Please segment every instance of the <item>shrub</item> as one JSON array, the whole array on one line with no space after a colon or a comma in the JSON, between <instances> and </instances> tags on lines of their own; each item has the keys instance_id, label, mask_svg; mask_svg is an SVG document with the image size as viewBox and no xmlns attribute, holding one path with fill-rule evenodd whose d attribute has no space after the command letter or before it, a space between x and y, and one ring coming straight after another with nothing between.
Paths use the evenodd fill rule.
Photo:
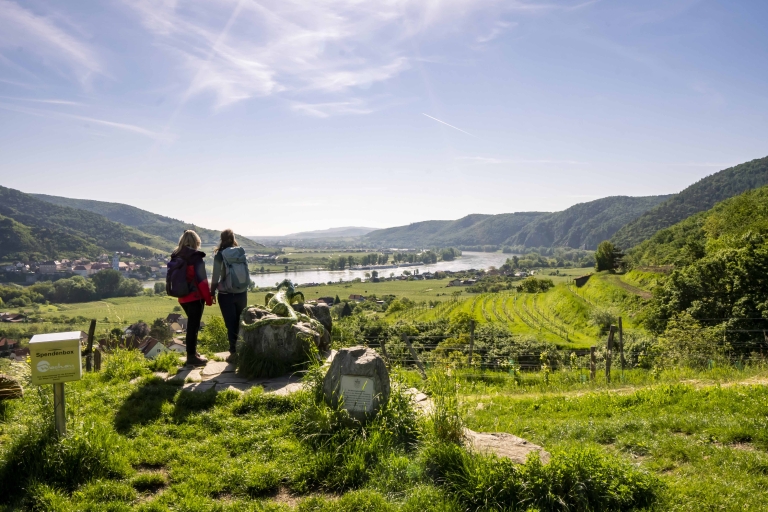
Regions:
<instances>
[{"instance_id":1,"label":"shrub","mask_svg":"<svg viewBox=\"0 0 768 512\"><path fill-rule=\"evenodd\" d=\"M117 349L107 357L105 368L101 378L110 381L128 381L136 377L149 373L146 359L138 350Z\"/></svg>"},{"instance_id":2,"label":"shrub","mask_svg":"<svg viewBox=\"0 0 768 512\"><path fill-rule=\"evenodd\" d=\"M226 325L221 317L215 316L210 319L201 333L199 337L199 346L204 350L210 352L221 352L229 350L229 345Z\"/></svg>"},{"instance_id":3,"label":"shrub","mask_svg":"<svg viewBox=\"0 0 768 512\"><path fill-rule=\"evenodd\" d=\"M160 354L153 360L149 362L148 366L151 371L158 372L175 373L181 365L180 354L174 351L167 351Z\"/></svg>"}]
</instances>

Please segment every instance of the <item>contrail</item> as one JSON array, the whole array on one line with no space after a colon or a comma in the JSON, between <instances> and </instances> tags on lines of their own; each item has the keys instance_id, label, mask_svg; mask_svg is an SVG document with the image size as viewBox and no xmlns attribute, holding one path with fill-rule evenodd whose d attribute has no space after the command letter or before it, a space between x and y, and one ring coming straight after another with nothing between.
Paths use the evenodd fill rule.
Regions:
<instances>
[{"instance_id":1,"label":"contrail","mask_svg":"<svg viewBox=\"0 0 768 512\"><path fill-rule=\"evenodd\" d=\"M471 136L475 137L477 137L472 134L454 126L447 123L443 121L428 115L425 113L421 113L425 116L431 119L450 127L461 132Z\"/></svg>"}]
</instances>

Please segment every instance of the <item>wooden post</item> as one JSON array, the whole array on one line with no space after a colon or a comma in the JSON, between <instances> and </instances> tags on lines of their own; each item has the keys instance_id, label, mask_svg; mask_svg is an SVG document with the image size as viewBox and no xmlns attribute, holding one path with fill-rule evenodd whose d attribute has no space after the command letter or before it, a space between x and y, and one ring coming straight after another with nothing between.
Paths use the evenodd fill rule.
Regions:
<instances>
[{"instance_id":1,"label":"wooden post","mask_svg":"<svg viewBox=\"0 0 768 512\"><path fill-rule=\"evenodd\" d=\"M385 361L389 364L389 358L386 349L385 343L385 339L381 337L380 342L380 343L382 354L384 357Z\"/></svg>"},{"instance_id":2,"label":"wooden post","mask_svg":"<svg viewBox=\"0 0 768 512\"><path fill-rule=\"evenodd\" d=\"M470 332L469 352L468 355L468 364L471 368L473 358L474 342L475 321L472 319L469 324Z\"/></svg>"},{"instance_id":3,"label":"wooden post","mask_svg":"<svg viewBox=\"0 0 768 512\"><path fill-rule=\"evenodd\" d=\"M619 316L618 321L619 346L620 353L621 369L623 373L625 366L624 346L623 337L623 331L622 318Z\"/></svg>"},{"instance_id":4,"label":"wooden post","mask_svg":"<svg viewBox=\"0 0 768 512\"><path fill-rule=\"evenodd\" d=\"M414 360L422 376L425 380L427 378L425 370L417 354L410 341L410 337L403 333L402 337L410 352L410 353Z\"/></svg>"},{"instance_id":5,"label":"wooden post","mask_svg":"<svg viewBox=\"0 0 768 512\"><path fill-rule=\"evenodd\" d=\"M606 365L605 370L606 378L606 382L610 384L611 378L610 374L611 370L612 357L612 353L614 342L614 337L616 330L615 326L611 325L609 330L609 334L607 343L606 356Z\"/></svg>"},{"instance_id":6,"label":"wooden post","mask_svg":"<svg viewBox=\"0 0 768 512\"><path fill-rule=\"evenodd\" d=\"M102 349L98 348L95 350L94 357L94 368L97 372L101 370L102 354L101 350Z\"/></svg>"},{"instance_id":7,"label":"wooden post","mask_svg":"<svg viewBox=\"0 0 768 512\"><path fill-rule=\"evenodd\" d=\"M54 405L54 411L55 427L59 435L62 436L66 435L66 426L65 403L65 392L64 383L53 383Z\"/></svg>"},{"instance_id":8,"label":"wooden post","mask_svg":"<svg viewBox=\"0 0 768 512\"><path fill-rule=\"evenodd\" d=\"M95 337L96 320L92 318L90 325L88 334L86 354L86 372L92 372L93 349L94 335Z\"/></svg>"},{"instance_id":9,"label":"wooden post","mask_svg":"<svg viewBox=\"0 0 768 512\"><path fill-rule=\"evenodd\" d=\"M591 345L590 350L590 381L594 381L596 377L596 352L595 354L596 347Z\"/></svg>"}]
</instances>

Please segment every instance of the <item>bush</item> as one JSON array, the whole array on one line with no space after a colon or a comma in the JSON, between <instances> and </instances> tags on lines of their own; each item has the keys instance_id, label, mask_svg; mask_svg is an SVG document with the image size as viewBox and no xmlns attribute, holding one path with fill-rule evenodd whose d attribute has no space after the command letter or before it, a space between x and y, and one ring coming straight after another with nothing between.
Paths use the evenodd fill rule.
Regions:
<instances>
[{"instance_id":1,"label":"bush","mask_svg":"<svg viewBox=\"0 0 768 512\"><path fill-rule=\"evenodd\" d=\"M517 288L518 292L534 293L545 292L554 286L554 282L550 279L542 279L533 277L529 277L524 279Z\"/></svg>"},{"instance_id":2,"label":"bush","mask_svg":"<svg viewBox=\"0 0 768 512\"><path fill-rule=\"evenodd\" d=\"M227 351L229 348L228 336L226 326L222 318L218 316L210 318L199 337L199 346L205 351L213 353Z\"/></svg>"},{"instance_id":3,"label":"bush","mask_svg":"<svg viewBox=\"0 0 768 512\"><path fill-rule=\"evenodd\" d=\"M117 349L106 358L106 363L102 378L109 381L128 381L136 377L149 373L146 359L138 350Z\"/></svg>"},{"instance_id":4,"label":"bush","mask_svg":"<svg viewBox=\"0 0 768 512\"><path fill-rule=\"evenodd\" d=\"M149 362L148 366L151 371L158 372L175 373L181 365L180 354L174 351L169 351L160 353L157 358Z\"/></svg>"}]
</instances>

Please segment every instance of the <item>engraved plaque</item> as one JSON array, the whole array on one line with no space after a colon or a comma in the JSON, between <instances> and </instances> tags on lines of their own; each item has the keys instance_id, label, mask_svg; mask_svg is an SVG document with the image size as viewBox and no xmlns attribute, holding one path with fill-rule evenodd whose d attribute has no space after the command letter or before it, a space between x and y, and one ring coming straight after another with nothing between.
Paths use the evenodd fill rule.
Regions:
<instances>
[{"instance_id":1,"label":"engraved plaque","mask_svg":"<svg viewBox=\"0 0 768 512\"><path fill-rule=\"evenodd\" d=\"M343 399L343 407L350 412L357 411L369 413L373 408L373 404L374 384L372 379L366 377L351 375L342 375L340 385L340 395Z\"/></svg>"}]
</instances>

